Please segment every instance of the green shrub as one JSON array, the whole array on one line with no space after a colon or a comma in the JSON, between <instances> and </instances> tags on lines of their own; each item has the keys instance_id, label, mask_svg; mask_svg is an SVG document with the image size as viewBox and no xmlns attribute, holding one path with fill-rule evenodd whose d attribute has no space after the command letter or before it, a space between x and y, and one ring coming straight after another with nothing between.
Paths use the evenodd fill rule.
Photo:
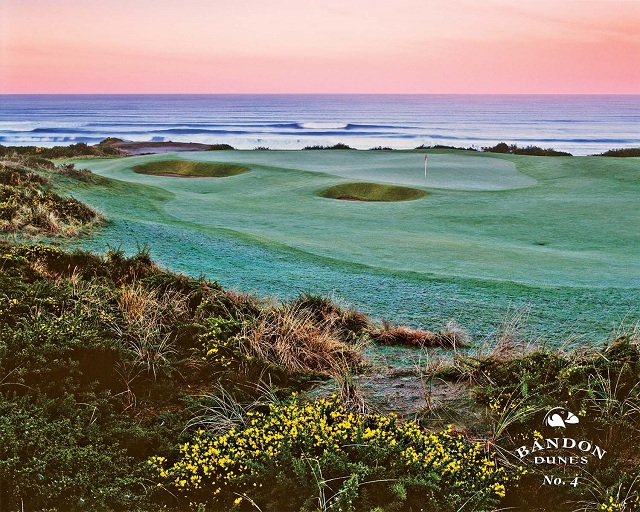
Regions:
<instances>
[{"instance_id":1,"label":"green shrub","mask_svg":"<svg viewBox=\"0 0 640 512\"><path fill-rule=\"evenodd\" d=\"M305 404L294 399L282 404L271 404L268 411L248 412L248 425L244 428L232 428L224 435L211 435L199 430L191 441L181 446L181 457L171 464L165 457L154 457L149 461L164 483L193 506L204 505L214 510L251 510L253 502L263 511L336 509L341 510L369 510L376 506L389 510L454 510L464 505L470 510L490 510L504 496L506 473L476 445L450 430L428 434L413 422L402 423L395 416L357 415L350 413L334 398Z\"/></svg>"},{"instance_id":2,"label":"green shrub","mask_svg":"<svg viewBox=\"0 0 640 512\"><path fill-rule=\"evenodd\" d=\"M572 156L571 153L559 151L549 148L545 149L535 146L530 145L522 148L515 145L517 144L507 145L504 141L492 147L483 147L481 151L496 153L521 155L540 156Z\"/></svg>"},{"instance_id":3,"label":"green shrub","mask_svg":"<svg viewBox=\"0 0 640 512\"><path fill-rule=\"evenodd\" d=\"M615 149L609 150L597 156L616 157L640 157L640 148L626 148L622 149Z\"/></svg>"}]
</instances>

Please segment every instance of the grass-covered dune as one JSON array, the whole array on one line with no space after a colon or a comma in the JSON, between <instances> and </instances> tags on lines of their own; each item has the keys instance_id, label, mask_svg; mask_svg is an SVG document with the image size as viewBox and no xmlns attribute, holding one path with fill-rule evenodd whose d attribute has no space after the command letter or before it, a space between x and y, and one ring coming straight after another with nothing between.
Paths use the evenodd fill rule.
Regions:
<instances>
[{"instance_id":1,"label":"grass-covered dune","mask_svg":"<svg viewBox=\"0 0 640 512\"><path fill-rule=\"evenodd\" d=\"M325 189L320 192L321 197L345 200L391 202L416 200L427 195L427 192L420 190L407 187L374 183L357 183L345 183L333 186Z\"/></svg>"},{"instance_id":2,"label":"grass-covered dune","mask_svg":"<svg viewBox=\"0 0 640 512\"><path fill-rule=\"evenodd\" d=\"M241 165L209 162L196 162L188 160L157 160L135 165L132 169L137 173L142 174L164 176L187 177L226 177L238 175L247 172L247 168Z\"/></svg>"},{"instance_id":3,"label":"grass-covered dune","mask_svg":"<svg viewBox=\"0 0 640 512\"><path fill-rule=\"evenodd\" d=\"M440 429L428 434L412 421L365 412L351 375L366 367L362 346L373 327L366 317L319 297L304 296L288 304L274 304L226 291L211 281L191 279L162 270L143 252L129 258L114 250L102 257L84 252L69 253L46 245L0 245L0 433L0 500L4 510L125 510L192 509L213 511L250 510L253 502L265 511L318 510L318 491L328 500L348 507L417 510L427 504L431 510L447 510L451 503L471 502L483 510L497 504L512 477L496 467L492 456L458 432ZM312 381L332 376L343 383L339 397L311 400L291 393L307 389ZM484 490L460 489L457 482L481 481ZM337 483L324 489L318 472Z\"/></svg>"},{"instance_id":4,"label":"grass-covered dune","mask_svg":"<svg viewBox=\"0 0 640 512\"><path fill-rule=\"evenodd\" d=\"M64 194L62 184L64 180L82 184L102 182L106 180L85 170L75 169L72 163L58 167L51 162L38 157L20 156L0 157L0 232L9 233L19 236L34 236L38 235L58 237L71 237L76 236L101 223L104 219L98 212L74 198Z\"/></svg>"},{"instance_id":5,"label":"grass-covered dune","mask_svg":"<svg viewBox=\"0 0 640 512\"><path fill-rule=\"evenodd\" d=\"M503 337L492 352L457 354L446 363L430 352L416 358L415 377L421 380L426 404L416 417L419 421L371 411L356 375L369 370L362 343L379 331L366 317L321 297L305 295L290 303L278 304L231 292L208 280L188 278L159 268L144 251L129 257L115 250L101 256L79 251L71 253L43 245L12 245L0 244L0 501L4 510L113 511L185 510L291 512L342 510L357 511L494 510L498 508L575 510L574 501L588 501L585 510L637 510L640 457L635 439L640 435L640 342L637 332L621 333L608 347L579 353L564 353L533 346L527 349L513 343L513 332ZM607 451L602 459L588 455L580 467L535 463L534 457L517 457L517 448L532 449L540 436L561 437L568 433L543 427L545 412L559 406L581 417L571 434ZM337 383L337 396L312 399L306 392L314 381L332 376ZM577 484L552 487L543 483L551 475Z\"/></svg>"}]
</instances>

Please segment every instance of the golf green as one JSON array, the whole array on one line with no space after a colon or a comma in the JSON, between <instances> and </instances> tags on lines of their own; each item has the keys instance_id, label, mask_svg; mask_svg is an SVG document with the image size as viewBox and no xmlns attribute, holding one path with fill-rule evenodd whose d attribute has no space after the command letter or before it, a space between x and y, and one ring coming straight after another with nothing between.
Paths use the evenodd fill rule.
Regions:
<instances>
[{"instance_id":1,"label":"golf green","mask_svg":"<svg viewBox=\"0 0 640 512\"><path fill-rule=\"evenodd\" d=\"M640 160L596 157L530 157L443 150L430 153L425 178L422 153L406 151L225 151L184 153L77 162L98 174L118 180L107 187L77 188L71 193L105 213L113 223L81 245L94 249L118 246L131 251L140 243L148 243L155 258L170 268L196 275L203 273L224 285L285 298L303 291L322 293L334 292L376 316L433 327L453 318L477 334L488 335L513 311L526 312L530 331L557 339L570 333L591 341L607 335L621 323L639 320L640 257ZM204 163L250 169L244 173L213 180L138 174L135 166L156 167L166 160L188 162L192 168ZM377 200L370 197L405 197L406 189L422 200ZM368 189L369 199L348 192ZM362 199L338 202L333 197Z\"/></svg>"}]
</instances>

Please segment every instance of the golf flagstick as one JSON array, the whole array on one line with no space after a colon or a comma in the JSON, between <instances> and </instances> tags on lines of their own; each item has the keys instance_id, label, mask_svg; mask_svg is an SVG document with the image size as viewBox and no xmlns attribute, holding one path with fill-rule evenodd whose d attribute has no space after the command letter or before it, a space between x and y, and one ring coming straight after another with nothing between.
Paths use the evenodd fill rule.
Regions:
<instances>
[{"instance_id":1,"label":"golf flagstick","mask_svg":"<svg viewBox=\"0 0 640 512\"><path fill-rule=\"evenodd\" d=\"M424 173L425 179L427 176L427 154L425 154L424 157Z\"/></svg>"}]
</instances>

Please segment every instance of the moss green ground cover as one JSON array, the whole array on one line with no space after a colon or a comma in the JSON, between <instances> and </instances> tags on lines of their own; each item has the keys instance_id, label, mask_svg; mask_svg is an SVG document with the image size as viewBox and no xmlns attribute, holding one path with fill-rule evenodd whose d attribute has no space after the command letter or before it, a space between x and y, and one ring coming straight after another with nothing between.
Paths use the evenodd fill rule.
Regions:
<instances>
[{"instance_id":1,"label":"moss green ground cover","mask_svg":"<svg viewBox=\"0 0 640 512\"><path fill-rule=\"evenodd\" d=\"M132 166L168 159L165 155L82 162L97 173L123 181L110 188L81 190L73 194L110 215L113 222L104 232L83 245L101 251L109 244L131 250L137 242L148 242L160 263L196 275L203 271L229 286L286 297L305 290L324 292L336 291L347 300L379 316L432 326L453 317L481 336L490 333L509 311L528 309L530 324L537 334L554 337L569 333L594 340L609 334L620 322L637 320L640 279L640 234L634 226L640 225L638 159L609 159L600 157L548 158L443 151L430 153L427 179L424 175L422 153L403 152L267 151L216 152L215 161L249 167L252 172L217 181L192 180L136 174ZM354 181L405 186L429 192L429 200L398 202L335 201L317 196L319 190ZM179 159L208 163L211 153L180 154Z\"/></svg>"},{"instance_id":2,"label":"moss green ground cover","mask_svg":"<svg viewBox=\"0 0 640 512\"><path fill-rule=\"evenodd\" d=\"M226 177L241 174L247 171L246 167L238 165L207 162L197 162L186 160L161 160L137 164L133 168L134 172L141 174L184 177Z\"/></svg>"},{"instance_id":3,"label":"moss green ground cover","mask_svg":"<svg viewBox=\"0 0 640 512\"><path fill-rule=\"evenodd\" d=\"M321 191L319 195L322 197L345 200L384 202L392 202L416 200L428 194L425 191L392 185L386 185L374 183L367 183L358 182L354 183L346 183L330 187Z\"/></svg>"}]
</instances>

